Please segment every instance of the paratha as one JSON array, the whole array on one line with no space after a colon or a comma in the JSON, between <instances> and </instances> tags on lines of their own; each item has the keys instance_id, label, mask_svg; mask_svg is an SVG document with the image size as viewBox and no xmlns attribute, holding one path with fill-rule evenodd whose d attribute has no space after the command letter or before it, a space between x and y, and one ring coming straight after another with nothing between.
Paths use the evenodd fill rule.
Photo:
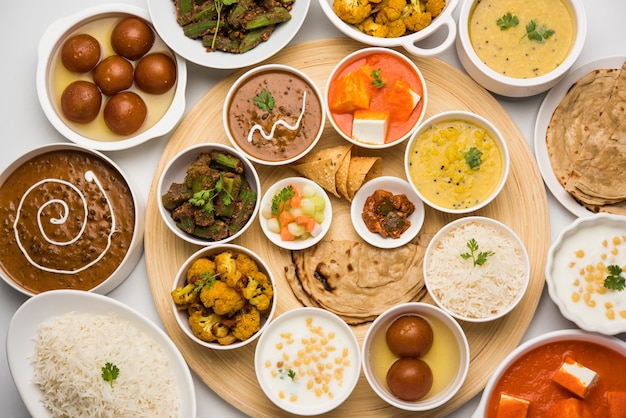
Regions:
<instances>
[{"instance_id":1,"label":"paratha","mask_svg":"<svg viewBox=\"0 0 626 418\"><path fill-rule=\"evenodd\" d=\"M339 315L348 323L354 325L374 320L377 316L387 309L398 304L421 299L425 292L422 269L425 246L411 243L396 249L379 249L362 242L345 240L343 241L324 241L306 250L291 252L292 264L285 267L286 277L296 297L306 306L320 307Z\"/></svg>"},{"instance_id":2,"label":"paratha","mask_svg":"<svg viewBox=\"0 0 626 418\"><path fill-rule=\"evenodd\" d=\"M601 211L624 214L626 197L626 171L622 170L626 163L626 63L619 69L600 69L592 71L581 78L571 87L554 111L546 132L547 148L553 170L560 183L573 197L590 210L596 212Z\"/></svg>"}]
</instances>

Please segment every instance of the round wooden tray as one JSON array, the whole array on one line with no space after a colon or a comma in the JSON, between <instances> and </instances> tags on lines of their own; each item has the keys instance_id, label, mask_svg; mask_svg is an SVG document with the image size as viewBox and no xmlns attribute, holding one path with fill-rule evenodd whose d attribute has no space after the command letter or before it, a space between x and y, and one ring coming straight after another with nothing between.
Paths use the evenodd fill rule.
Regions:
<instances>
[{"instance_id":1,"label":"round wooden tray","mask_svg":"<svg viewBox=\"0 0 626 418\"><path fill-rule=\"evenodd\" d=\"M456 109L469 110L487 117L502 131L510 149L511 161L510 177L497 200L475 214L499 219L517 232L526 246L531 260L531 280L526 294L519 306L504 318L484 324L461 323L470 343L471 365L465 384L454 398L436 410L420 413L402 411L388 405L377 397L362 374L353 393L346 402L326 416L383 417L387 416L438 417L448 414L466 402L482 390L494 369L507 354L517 346L532 319L543 289L545 260L549 244L549 219L546 193L535 161L524 137L509 116L494 98L463 73L441 60L415 58L415 62L425 76L428 92L427 117L443 111ZM166 146L155 173L146 210L145 255L148 276L155 304L167 332L180 350L191 368L213 390L236 408L251 416L279 416L282 412L266 398L256 380L253 364L255 342L239 350L213 351L193 343L177 326L172 310L170 292L175 274L185 259L199 248L184 242L171 233L159 215L156 192L159 176L170 159L181 150L196 143L207 142L228 143L222 124L222 104L229 87L244 70L240 70L224 79L207 92L183 119ZM363 45L344 39L331 39L304 43L289 47L271 59L272 63L282 63L301 69L311 77L323 92L329 72L338 61ZM268 262L278 282L277 314L302 305L294 296L285 278L284 268L290 261L289 252L274 246L264 237L257 220L252 227L235 242L253 250ZM350 223L349 202L333 198L333 226L325 239L359 239ZM405 178L402 163L405 145L400 145L375 153L383 158L383 174ZM425 245L439 228L456 218L427 208L424 226L417 239ZM291 168L274 168L257 165L263 190L279 179L297 174ZM342 140L327 123L319 148L341 144ZM361 343L369 324L352 327ZM372 155L364 150L352 150L359 155ZM431 302L427 295L422 301Z\"/></svg>"}]
</instances>

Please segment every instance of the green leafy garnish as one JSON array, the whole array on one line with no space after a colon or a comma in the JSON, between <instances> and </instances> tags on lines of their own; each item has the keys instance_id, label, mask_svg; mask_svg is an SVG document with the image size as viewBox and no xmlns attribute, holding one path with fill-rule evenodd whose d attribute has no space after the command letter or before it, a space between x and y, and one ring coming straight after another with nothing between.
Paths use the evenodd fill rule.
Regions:
<instances>
[{"instance_id":1,"label":"green leafy garnish","mask_svg":"<svg viewBox=\"0 0 626 418\"><path fill-rule=\"evenodd\" d=\"M215 0L214 3L217 15L216 20L216 25L211 45L211 49L215 48L216 39L219 31L221 20L222 22L221 15L222 8L225 4L226 6L231 5L237 2L237 0Z\"/></svg>"},{"instance_id":2,"label":"green leafy garnish","mask_svg":"<svg viewBox=\"0 0 626 418\"><path fill-rule=\"evenodd\" d=\"M270 91L266 89L264 89L253 98L253 103L259 108L264 111L271 111L275 105L275 101Z\"/></svg>"},{"instance_id":3,"label":"green leafy garnish","mask_svg":"<svg viewBox=\"0 0 626 418\"><path fill-rule=\"evenodd\" d=\"M545 40L551 37L555 32L554 30L548 29L546 25L538 25L537 21L534 19L526 25L526 33L522 39L526 36L529 40L534 41L541 43Z\"/></svg>"},{"instance_id":4,"label":"green leafy garnish","mask_svg":"<svg viewBox=\"0 0 626 418\"><path fill-rule=\"evenodd\" d=\"M479 149L475 147L471 147L468 151L464 153L464 157L467 164L472 170L478 170L482 162L482 158L483 152L479 150Z\"/></svg>"},{"instance_id":5,"label":"green leafy garnish","mask_svg":"<svg viewBox=\"0 0 626 418\"><path fill-rule=\"evenodd\" d=\"M224 204L226 206L231 204L233 200L233 196L229 192L225 186L224 177L222 173L220 173L220 177L217 181L214 188L210 189L205 189L198 192L194 193L192 197L188 200L190 204L200 207L207 216L211 216L214 211L214 207L213 200L220 194Z\"/></svg>"},{"instance_id":6,"label":"green leafy garnish","mask_svg":"<svg viewBox=\"0 0 626 418\"><path fill-rule=\"evenodd\" d=\"M474 238L467 242L467 246L471 251L468 253L462 253L461 257L466 260L471 258L473 261L473 265L474 267L478 266L482 266L486 261L488 256L491 256L495 254L493 251L488 251L476 253L479 247L478 244Z\"/></svg>"},{"instance_id":7,"label":"green leafy garnish","mask_svg":"<svg viewBox=\"0 0 626 418\"><path fill-rule=\"evenodd\" d=\"M517 16L513 15L509 12L507 12L507 13L497 20L497 24L500 28L502 30L506 30L512 27L516 27L519 23L519 20Z\"/></svg>"},{"instance_id":8,"label":"green leafy garnish","mask_svg":"<svg viewBox=\"0 0 626 418\"><path fill-rule=\"evenodd\" d=\"M381 76L381 69L379 68L380 69L373 70L370 75L372 79L372 85L373 85L378 88L382 88L384 86L384 82Z\"/></svg>"},{"instance_id":9,"label":"green leafy garnish","mask_svg":"<svg viewBox=\"0 0 626 418\"><path fill-rule=\"evenodd\" d=\"M293 381L294 381L296 374L296 373L293 369L289 369L287 373L288 377Z\"/></svg>"},{"instance_id":10,"label":"green leafy garnish","mask_svg":"<svg viewBox=\"0 0 626 418\"><path fill-rule=\"evenodd\" d=\"M286 377L292 380L293 381L295 381L296 372L292 369L285 370L285 369L280 368L279 370L278 368L279 378L281 379L285 379Z\"/></svg>"},{"instance_id":11,"label":"green leafy garnish","mask_svg":"<svg viewBox=\"0 0 626 418\"><path fill-rule=\"evenodd\" d=\"M285 187L272 197L271 211L272 215L278 216L280 213L282 203L286 202L290 199L296 194L291 185Z\"/></svg>"},{"instance_id":12,"label":"green leafy garnish","mask_svg":"<svg viewBox=\"0 0 626 418\"><path fill-rule=\"evenodd\" d=\"M622 274L622 268L618 265L609 265L607 268L610 274L605 278L604 283L604 287L611 290L615 290L620 291L626 289L626 278Z\"/></svg>"},{"instance_id":13,"label":"green leafy garnish","mask_svg":"<svg viewBox=\"0 0 626 418\"><path fill-rule=\"evenodd\" d=\"M102 366L102 373L101 375L104 380L110 384L111 388L113 387L113 382L119 375L119 368L115 365L113 363L107 362L103 368Z\"/></svg>"},{"instance_id":14,"label":"green leafy garnish","mask_svg":"<svg viewBox=\"0 0 626 418\"><path fill-rule=\"evenodd\" d=\"M219 274L212 274L209 272L205 272L200 275L199 279L195 283L194 292L198 293L201 292L204 287L211 288L215 282Z\"/></svg>"}]
</instances>

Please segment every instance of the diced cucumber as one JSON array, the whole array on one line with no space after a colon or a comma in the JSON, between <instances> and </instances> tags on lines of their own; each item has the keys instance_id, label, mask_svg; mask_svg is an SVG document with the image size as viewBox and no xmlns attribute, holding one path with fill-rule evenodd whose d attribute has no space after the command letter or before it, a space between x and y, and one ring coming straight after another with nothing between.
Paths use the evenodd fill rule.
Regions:
<instances>
[{"instance_id":1,"label":"diced cucumber","mask_svg":"<svg viewBox=\"0 0 626 418\"><path fill-rule=\"evenodd\" d=\"M319 225L323 223L325 218L324 216L324 212L322 211L316 211L314 215L316 222Z\"/></svg>"},{"instance_id":2,"label":"diced cucumber","mask_svg":"<svg viewBox=\"0 0 626 418\"><path fill-rule=\"evenodd\" d=\"M303 214L309 216L313 216L316 210L316 206L314 201L312 198L306 197L308 198L303 198L301 202L301 207Z\"/></svg>"},{"instance_id":3,"label":"diced cucumber","mask_svg":"<svg viewBox=\"0 0 626 418\"><path fill-rule=\"evenodd\" d=\"M302 188L301 196L302 195L304 197L311 197L315 195L316 194L316 190L314 186L309 184L304 184Z\"/></svg>"},{"instance_id":4,"label":"diced cucumber","mask_svg":"<svg viewBox=\"0 0 626 418\"><path fill-rule=\"evenodd\" d=\"M280 233L281 229L279 221L277 218L271 218L267 220L267 226L268 230L274 233Z\"/></svg>"},{"instance_id":5,"label":"diced cucumber","mask_svg":"<svg viewBox=\"0 0 626 418\"><path fill-rule=\"evenodd\" d=\"M272 205L266 205L262 208L261 213L261 214L265 219L269 219L272 217L271 206Z\"/></svg>"},{"instance_id":6,"label":"diced cucumber","mask_svg":"<svg viewBox=\"0 0 626 418\"><path fill-rule=\"evenodd\" d=\"M287 225L287 227L290 233L296 237L298 237L302 235L306 232L305 226L304 225L300 225L294 222L292 222Z\"/></svg>"},{"instance_id":7,"label":"diced cucumber","mask_svg":"<svg viewBox=\"0 0 626 418\"><path fill-rule=\"evenodd\" d=\"M326 203L322 195L316 195L312 197L312 199L315 204L316 211L324 211Z\"/></svg>"}]
</instances>

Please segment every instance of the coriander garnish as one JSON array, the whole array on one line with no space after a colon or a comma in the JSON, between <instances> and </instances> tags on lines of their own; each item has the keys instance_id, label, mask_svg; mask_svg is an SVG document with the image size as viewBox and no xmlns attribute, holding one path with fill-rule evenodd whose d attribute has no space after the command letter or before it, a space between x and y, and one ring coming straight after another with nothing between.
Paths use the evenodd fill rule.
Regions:
<instances>
[{"instance_id":1,"label":"coriander garnish","mask_svg":"<svg viewBox=\"0 0 626 418\"><path fill-rule=\"evenodd\" d=\"M493 251L488 251L476 253L479 247L478 244L474 238L467 242L467 246L471 251L468 253L462 253L461 256L464 259L473 259L473 266L482 266L486 261L488 256L491 256L495 254Z\"/></svg>"},{"instance_id":2,"label":"coriander garnish","mask_svg":"<svg viewBox=\"0 0 626 418\"><path fill-rule=\"evenodd\" d=\"M626 279L621 274L623 269L618 265L610 265L607 267L609 274L604 280L604 287L611 290L615 290L620 291L626 289Z\"/></svg>"},{"instance_id":3,"label":"coriander garnish","mask_svg":"<svg viewBox=\"0 0 626 418\"><path fill-rule=\"evenodd\" d=\"M496 21L497 24L500 28L502 30L506 30L519 24L519 20L517 16L513 15L509 12L508 12Z\"/></svg>"},{"instance_id":4,"label":"coriander garnish","mask_svg":"<svg viewBox=\"0 0 626 418\"><path fill-rule=\"evenodd\" d=\"M270 91L266 89L264 89L253 98L253 103L259 108L264 111L270 111L274 108L275 103L274 99Z\"/></svg>"},{"instance_id":5,"label":"coriander garnish","mask_svg":"<svg viewBox=\"0 0 626 418\"><path fill-rule=\"evenodd\" d=\"M104 380L110 384L111 388L113 387L113 382L119 375L119 368L115 365L113 363L107 362L103 368L102 366L102 371L101 375Z\"/></svg>"},{"instance_id":6,"label":"coriander garnish","mask_svg":"<svg viewBox=\"0 0 626 418\"><path fill-rule=\"evenodd\" d=\"M526 35L522 39L526 36L529 40L534 41L541 43L545 40L551 37L555 32L554 30L548 29L546 25L538 25L537 21L534 19L526 25Z\"/></svg>"},{"instance_id":7,"label":"coriander garnish","mask_svg":"<svg viewBox=\"0 0 626 418\"><path fill-rule=\"evenodd\" d=\"M288 201L290 199L296 194L291 185L289 185L280 190L278 193L273 196L272 200L271 209L271 213L276 216L280 215L281 208L281 204Z\"/></svg>"},{"instance_id":8,"label":"coriander garnish","mask_svg":"<svg viewBox=\"0 0 626 418\"><path fill-rule=\"evenodd\" d=\"M379 68L380 69L373 70L370 75L372 79L372 85L373 85L378 88L382 88L384 86L384 82L381 76L381 69Z\"/></svg>"},{"instance_id":9,"label":"coriander garnish","mask_svg":"<svg viewBox=\"0 0 626 418\"><path fill-rule=\"evenodd\" d=\"M471 147L468 151L464 153L464 157L467 164L472 170L478 170L482 162L482 158L483 153L479 149L475 147Z\"/></svg>"}]
</instances>

